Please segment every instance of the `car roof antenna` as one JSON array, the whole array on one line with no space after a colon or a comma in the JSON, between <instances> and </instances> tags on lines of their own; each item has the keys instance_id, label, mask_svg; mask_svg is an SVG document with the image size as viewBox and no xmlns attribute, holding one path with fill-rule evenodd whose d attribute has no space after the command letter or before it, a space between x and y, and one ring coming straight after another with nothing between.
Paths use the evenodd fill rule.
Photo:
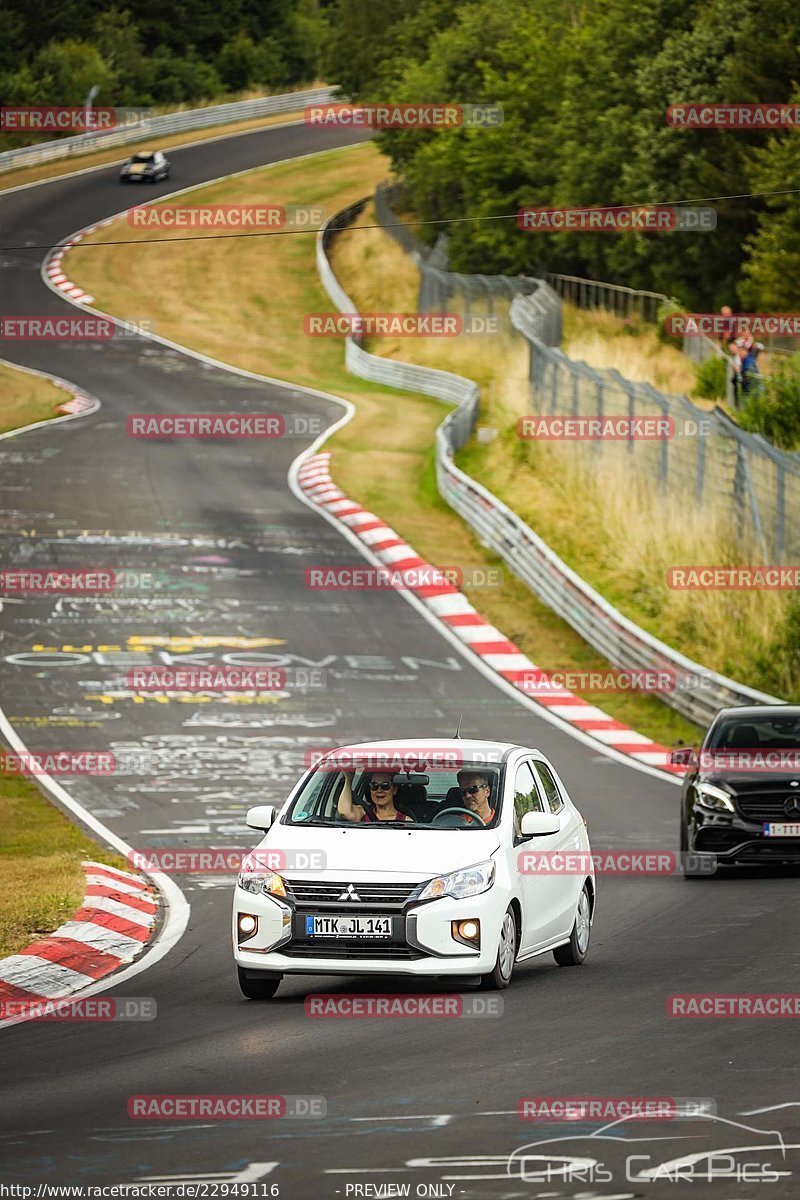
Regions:
<instances>
[{"instance_id":1,"label":"car roof antenna","mask_svg":"<svg viewBox=\"0 0 800 1200\"><path fill-rule=\"evenodd\" d=\"M461 740L461 736L460 731L463 718L463 712L459 717L456 730L454 736L453 734L454 739Z\"/></svg>"}]
</instances>

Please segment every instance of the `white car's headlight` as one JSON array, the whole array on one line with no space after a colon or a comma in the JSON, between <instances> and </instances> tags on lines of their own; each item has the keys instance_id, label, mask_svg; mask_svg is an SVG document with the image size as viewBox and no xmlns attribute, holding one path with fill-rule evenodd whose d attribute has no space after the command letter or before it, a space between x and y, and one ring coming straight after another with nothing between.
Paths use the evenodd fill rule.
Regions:
<instances>
[{"instance_id":1,"label":"white car's headlight","mask_svg":"<svg viewBox=\"0 0 800 1200\"><path fill-rule=\"evenodd\" d=\"M424 900L446 896L457 898L468 898L485 892L492 886L495 876L495 861L490 860L432 879L424 888L418 899Z\"/></svg>"},{"instance_id":2,"label":"white car's headlight","mask_svg":"<svg viewBox=\"0 0 800 1200\"><path fill-rule=\"evenodd\" d=\"M702 807L719 812L735 812L734 804L730 795L720 787L707 783L699 783L698 788L698 802Z\"/></svg>"},{"instance_id":3,"label":"white car's headlight","mask_svg":"<svg viewBox=\"0 0 800 1200\"><path fill-rule=\"evenodd\" d=\"M264 868L263 864L259 864L257 856L247 856L243 859L237 881L237 885L246 891L257 895L261 894L285 898L287 894L283 878L275 872Z\"/></svg>"}]
</instances>

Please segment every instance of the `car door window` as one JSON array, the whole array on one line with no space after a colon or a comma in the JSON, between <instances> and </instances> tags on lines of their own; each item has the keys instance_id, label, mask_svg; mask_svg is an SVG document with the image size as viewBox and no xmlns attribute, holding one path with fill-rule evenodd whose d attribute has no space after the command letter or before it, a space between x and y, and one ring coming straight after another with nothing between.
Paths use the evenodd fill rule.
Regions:
<instances>
[{"instance_id":1,"label":"car door window","mask_svg":"<svg viewBox=\"0 0 800 1200\"><path fill-rule=\"evenodd\" d=\"M533 766L543 788L551 813L559 813L564 806L564 802L554 776L547 765L540 761L535 761Z\"/></svg>"},{"instance_id":2,"label":"car door window","mask_svg":"<svg viewBox=\"0 0 800 1200\"><path fill-rule=\"evenodd\" d=\"M514 787L515 830L518 835L522 816L529 811L544 812L545 808L529 764L523 761L518 767L515 774Z\"/></svg>"}]
</instances>

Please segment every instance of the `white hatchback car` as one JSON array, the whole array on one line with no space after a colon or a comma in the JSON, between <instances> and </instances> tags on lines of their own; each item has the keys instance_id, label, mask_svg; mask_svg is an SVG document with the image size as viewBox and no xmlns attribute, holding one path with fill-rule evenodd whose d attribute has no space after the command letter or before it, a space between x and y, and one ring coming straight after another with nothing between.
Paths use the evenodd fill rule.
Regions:
<instances>
[{"instance_id":1,"label":"white hatchback car","mask_svg":"<svg viewBox=\"0 0 800 1200\"><path fill-rule=\"evenodd\" d=\"M455 739L367 743L330 751L301 778L277 816L271 805L249 809L246 824L267 834L242 864L233 899L232 938L241 991L250 999L270 999L286 974L357 974L455 977L490 988L507 988L515 963L552 951L559 965L579 965L587 954L597 891L586 825L550 762L537 750L503 743Z\"/></svg>"}]
</instances>

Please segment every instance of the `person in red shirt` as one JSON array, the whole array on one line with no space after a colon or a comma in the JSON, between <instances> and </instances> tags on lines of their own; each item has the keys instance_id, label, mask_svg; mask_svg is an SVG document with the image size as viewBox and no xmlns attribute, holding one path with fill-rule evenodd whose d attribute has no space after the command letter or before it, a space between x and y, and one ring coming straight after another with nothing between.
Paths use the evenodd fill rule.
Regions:
<instances>
[{"instance_id":1,"label":"person in red shirt","mask_svg":"<svg viewBox=\"0 0 800 1200\"><path fill-rule=\"evenodd\" d=\"M386 821L406 822L412 819L395 808L394 800L398 789L391 772L383 771L372 772L368 784L370 797L374 806L374 813L359 804L353 804L352 789L353 772L343 772L344 782L337 804L339 816L352 823Z\"/></svg>"}]
</instances>

